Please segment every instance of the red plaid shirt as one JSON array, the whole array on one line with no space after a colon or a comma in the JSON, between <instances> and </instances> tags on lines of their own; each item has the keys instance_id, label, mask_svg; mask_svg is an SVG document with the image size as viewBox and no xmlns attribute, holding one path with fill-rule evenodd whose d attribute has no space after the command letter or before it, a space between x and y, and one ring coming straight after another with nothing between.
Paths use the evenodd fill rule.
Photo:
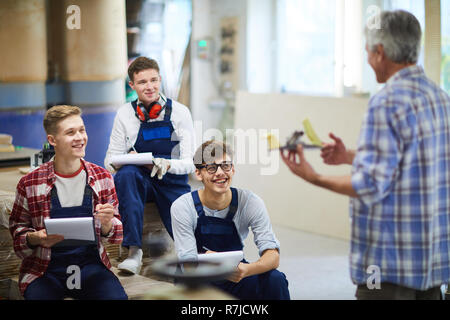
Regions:
<instances>
[{"instance_id":1,"label":"red plaid shirt","mask_svg":"<svg viewBox=\"0 0 450 320\"><path fill-rule=\"evenodd\" d=\"M33 171L21 178L17 186L15 202L10 216L9 225L10 231L13 238L13 246L16 254L23 260L20 268L19 283L20 290L23 295L28 285L37 278L44 274L51 259L51 249L40 246L29 248L26 238L27 233L45 229L44 220L50 217L51 192L56 180L53 161L49 161ZM111 199L115 208L115 216L112 221L113 226L110 233L105 237L109 243L120 244L123 238L123 230L118 209L118 202L113 179L110 173L103 168L81 159L87 174L87 181L93 190L93 209L98 204L108 203ZM101 241L101 227L96 223L96 231L98 238L98 248L101 259L105 266L110 269L111 265L106 251Z\"/></svg>"}]
</instances>

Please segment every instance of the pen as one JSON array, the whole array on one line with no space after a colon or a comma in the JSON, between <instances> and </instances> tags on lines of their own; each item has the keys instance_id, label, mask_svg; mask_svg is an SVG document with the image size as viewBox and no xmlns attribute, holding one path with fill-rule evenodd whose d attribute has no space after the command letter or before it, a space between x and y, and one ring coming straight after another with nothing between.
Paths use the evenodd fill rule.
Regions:
<instances>
[{"instance_id":1,"label":"pen","mask_svg":"<svg viewBox=\"0 0 450 320\"><path fill-rule=\"evenodd\" d=\"M134 151L137 153L138 153L135 148L133 144L131 144L130 138L127 136L126 138L129 145L131 145L131 147L133 150Z\"/></svg>"},{"instance_id":2,"label":"pen","mask_svg":"<svg viewBox=\"0 0 450 320\"><path fill-rule=\"evenodd\" d=\"M93 215L95 226L101 227L101 223L99 219L98 220L97 216L99 212L100 211L94 211ZM115 200L111 199L106 203L103 204L110 204L114 206L114 201Z\"/></svg>"},{"instance_id":3,"label":"pen","mask_svg":"<svg viewBox=\"0 0 450 320\"><path fill-rule=\"evenodd\" d=\"M111 199L106 203L103 204L110 204L114 206L114 201L115 200ZM99 212L97 211L95 211L94 214L95 215Z\"/></svg>"}]
</instances>

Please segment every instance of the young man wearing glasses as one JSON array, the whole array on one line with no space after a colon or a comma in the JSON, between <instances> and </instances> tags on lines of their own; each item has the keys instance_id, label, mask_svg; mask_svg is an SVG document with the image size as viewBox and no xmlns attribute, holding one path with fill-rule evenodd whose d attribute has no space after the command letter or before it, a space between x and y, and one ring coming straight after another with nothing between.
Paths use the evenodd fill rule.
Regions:
<instances>
[{"instance_id":1,"label":"young man wearing glasses","mask_svg":"<svg viewBox=\"0 0 450 320\"><path fill-rule=\"evenodd\" d=\"M250 227L254 235L254 241L259 250L260 258L255 262L249 263L244 260L238 265L235 272L226 280L211 283L217 287L240 299L290 299L288 288L288 282L284 274L276 269L279 264L279 255L280 245L273 232L266 208L263 201L251 191L232 188L231 183L235 171L232 161L232 151L228 145L215 141L206 141L196 152L194 157L195 171L196 178L203 183L204 188L184 195L177 199L171 207L172 227L177 255L180 260L197 260L197 253L205 253L243 250L243 242L247 236Z\"/></svg>"}]
</instances>

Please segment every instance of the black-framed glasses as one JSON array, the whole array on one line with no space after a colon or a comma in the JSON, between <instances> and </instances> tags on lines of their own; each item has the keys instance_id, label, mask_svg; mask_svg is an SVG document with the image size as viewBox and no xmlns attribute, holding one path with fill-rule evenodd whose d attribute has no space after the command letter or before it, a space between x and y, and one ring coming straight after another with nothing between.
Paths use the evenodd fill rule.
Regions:
<instances>
[{"instance_id":1,"label":"black-framed glasses","mask_svg":"<svg viewBox=\"0 0 450 320\"><path fill-rule=\"evenodd\" d=\"M199 169L206 168L206 171L211 174L215 174L217 172L219 165L224 172L228 172L232 169L233 165L234 164L230 161L226 161L228 162L223 162L219 164L214 163L210 164L200 165L196 167Z\"/></svg>"}]
</instances>

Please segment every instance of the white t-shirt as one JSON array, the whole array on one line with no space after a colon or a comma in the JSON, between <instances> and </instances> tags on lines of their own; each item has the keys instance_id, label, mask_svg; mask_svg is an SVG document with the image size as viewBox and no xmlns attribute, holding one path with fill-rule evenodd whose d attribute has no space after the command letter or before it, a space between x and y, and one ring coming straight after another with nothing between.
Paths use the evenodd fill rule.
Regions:
<instances>
[{"instance_id":1,"label":"white t-shirt","mask_svg":"<svg viewBox=\"0 0 450 320\"><path fill-rule=\"evenodd\" d=\"M84 169L83 165L80 165L80 169L72 175L62 175L56 172L55 171L56 178L55 185L57 189L57 193L60 203L62 207L66 207L81 206L83 201L84 192L86 184L86 172Z\"/></svg>"}]
</instances>

